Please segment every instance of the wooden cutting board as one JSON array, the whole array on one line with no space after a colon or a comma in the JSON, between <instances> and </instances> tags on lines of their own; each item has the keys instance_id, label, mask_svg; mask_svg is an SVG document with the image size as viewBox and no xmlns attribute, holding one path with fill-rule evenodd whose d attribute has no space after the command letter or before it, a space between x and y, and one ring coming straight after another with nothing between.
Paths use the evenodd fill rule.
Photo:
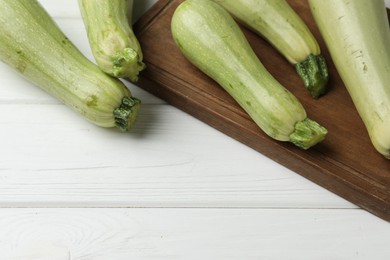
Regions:
<instances>
[{"instance_id":1,"label":"wooden cutting board","mask_svg":"<svg viewBox=\"0 0 390 260\"><path fill-rule=\"evenodd\" d=\"M141 44L147 69L143 72L137 85L226 134L263 154L290 169L376 215L390 222L390 161L381 156L373 147L363 124L332 62L329 54L312 17L306 0L288 0L291 5L307 24L319 42L322 52L328 63L330 78L328 93L317 100L312 99L292 66L272 47L257 35L243 28L243 30L255 52L268 70L287 88L298 97L306 109L308 116L327 128L329 132L326 139L321 143L306 151L300 149L289 143L275 141L264 134L238 105L220 86L189 63L175 45L171 36L170 23L174 10L184 0L160 0L134 25L134 30Z\"/></svg>"}]
</instances>

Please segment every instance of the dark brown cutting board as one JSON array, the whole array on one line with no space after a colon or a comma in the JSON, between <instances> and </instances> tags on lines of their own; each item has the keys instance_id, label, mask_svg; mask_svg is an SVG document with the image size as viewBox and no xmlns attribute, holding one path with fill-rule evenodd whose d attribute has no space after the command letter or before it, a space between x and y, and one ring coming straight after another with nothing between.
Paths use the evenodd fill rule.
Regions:
<instances>
[{"instance_id":1,"label":"dark brown cutting board","mask_svg":"<svg viewBox=\"0 0 390 260\"><path fill-rule=\"evenodd\" d=\"M137 85L226 134L263 154L301 175L339 195L385 220L390 221L390 160L385 159L373 148L363 124L336 70L312 17L306 0L289 0L290 4L309 26L319 42L323 54L327 60L330 74L329 90L326 95L317 100L312 99L291 65L265 41L253 33L243 28L244 32L257 55L271 73L302 102L309 116L327 128L329 133L323 142L306 151L300 149L289 143L274 141L263 133L229 95L217 84L189 63L182 55L174 43L170 31L170 21L175 8L184 0L160 0L134 25L134 30L141 44L147 69L143 72Z\"/></svg>"}]
</instances>

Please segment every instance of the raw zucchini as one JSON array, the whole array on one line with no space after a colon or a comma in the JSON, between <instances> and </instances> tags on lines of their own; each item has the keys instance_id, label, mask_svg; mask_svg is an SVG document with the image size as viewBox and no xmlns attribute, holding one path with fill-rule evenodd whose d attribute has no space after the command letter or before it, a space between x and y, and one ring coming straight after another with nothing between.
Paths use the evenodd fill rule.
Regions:
<instances>
[{"instance_id":1,"label":"raw zucchini","mask_svg":"<svg viewBox=\"0 0 390 260\"><path fill-rule=\"evenodd\" d=\"M321 54L319 46L314 36L304 22L285 0L214 0L226 9L241 23L263 37L273 45L290 63L294 65L305 86L315 99L326 92L326 86L329 78L327 67L325 60Z\"/></svg>"},{"instance_id":2,"label":"raw zucchini","mask_svg":"<svg viewBox=\"0 0 390 260\"><path fill-rule=\"evenodd\" d=\"M143 61L143 54L139 42L134 33L131 25L133 4L133 0L79 0L79 5L81 13L87 33L93 55L99 67L105 72L117 78L127 77L135 83L138 79L139 72L145 68Z\"/></svg>"},{"instance_id":3,"label":"raw zucchini","mask_svg":"<svg viewBox=\"0 0 390 260\"><path fill-rule=\"evenodd\" d=\"M310 0L310 6L316 22L331 54L332 59L367 129L369 135L374 146L381 154L390 159L390 30L385 5L383 0Z\"/></svg>"},{"instance_id":4,"label":"raw zucchini","mask_svg":"<svg viewBox=\"0 0 390 260\"><path fill-rule=\"evenodd\" d=\"M63 33L44 9L36 0L0 0L0 59L15 69L26 78L47 92L56 97L67 105L80 113L93 123L103 127L112 127L117 126L122 130L127 130L133 123L137 115L140 101L132 96L127 87L119 80L111 77L103 72L80 52Z\"/></svg>"},{"instance_id":5,"label":"raw zucchini","mask_svg":"<svg viewBox=\"0 0 390 260\"><path fill-rule=\"evenodd\" d=\"M221 85L251 117L266 134L277 140L284 141L289 141L302 148L307 149L324 139L327 130L314 121L308 118L303 107L296 97L285 88L266 70L253 51L239 27L227 11L217 4L209 0L187 0L178 6L172 18L171 27L173 38L185 57L202 71Z\"/></svg>"}]
</instances>

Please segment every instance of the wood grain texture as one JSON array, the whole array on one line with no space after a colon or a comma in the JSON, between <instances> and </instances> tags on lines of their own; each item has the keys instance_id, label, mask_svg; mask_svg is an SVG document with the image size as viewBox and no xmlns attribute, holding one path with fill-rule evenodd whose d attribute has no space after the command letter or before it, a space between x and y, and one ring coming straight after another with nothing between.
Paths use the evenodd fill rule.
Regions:
<instances>
[{"instance_id":1,"label":"wood grain texture","mask_svg":"<svg viewBox=\"0 0 390 260\"><path fill-rule=\"evenodd\" d=\"M308 25L318 40L323 54L327 60L330 74L329 92L318 100L313 100L304 88L293 67L285 60L265 41L253 33L243 28L243 30L254 50L269 71L301 101L306 109L309 117L324 125L329 131L326 140L308 151L301 150L288 143L283 143L272 140L263 133L229 95L219 86L189 63L180 52L173 42L170 31L170 21L175 8L183 1L179 0L160 0L149 12L143 16L134 27L143 49L147 66L138 85L186 112L190 114L294 171L386 220L390 220L390 161L384 158L374 150L363 124L345 88L340 79L308 8L307 1L295 0L288 1Z\"/></svg>"},{"instance_id":2,"label":"wood grain texture","mask_svg":"<svg viewBox=\"0 0 390 260\"><path fill-rule=\"evenodd\" d=\"M299 209L290 210L276 209L261 210L249 209L81 209L42 209L0 209L0 247L2 260L90 260L167 259L171 260L180 259L232 260L279 259L299 260L304 259L322 260L329 259L358 260L365 259L386 260L390 259L390 250L388 246L390 235L388 223L359 210L344 210L336 212L331 210Z\"/></svg>"}]
</instances>

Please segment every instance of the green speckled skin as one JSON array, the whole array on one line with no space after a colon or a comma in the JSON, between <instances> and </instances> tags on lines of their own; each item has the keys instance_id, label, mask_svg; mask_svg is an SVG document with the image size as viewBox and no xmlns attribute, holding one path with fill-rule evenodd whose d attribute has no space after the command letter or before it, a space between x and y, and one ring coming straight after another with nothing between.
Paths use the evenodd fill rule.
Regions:
<instances>
[{"instance_id":1,"label":"green speckled skin","mask_svg":"<svg viewBox=\"0 0 390 260\"><path fill-rule=\"evenodd\" d=\"M325 1L319 0L310 0L309 2L313 15L327 46L337 70L347 89L366 127L374 147L386 158L390 159L390 29L385 5L383 0L329 0Z\"/></svg>"},{"instance_id":2,"label":"green speckled skin","mask_svg":"<svg viewBox=\"0 0 390 260\"><path fill-rule=\"evenodd\" d=\"M0 0L0 59L18 71L26 78L41 88L81 114L94 124L104 127L116 127L116 121L113 113L116 108L121 107L122 101L125 96L131 98L131 93L122 82L109 76L103 72L83 55L68 39L38 2L34 0ZM136 117L138 109L134 108L127 122L134 122L133 117ZM130 127L126 125L120 127Z\"/></svg>"},{"instance_id":3,"label":"green speckled skin","mask_svg":"<svg viewBox=\"0 0 390 260\"><path fill-rule=\"evenodd\" d=\"M316 40L309 29L300 17L291 7L286 0L212 0L218 3L231 13L238 21L270 42L290 63L295 64L303 61L311 54L316 55L320 54L320 49Z\"/></svg>"},{"instance_id":4,"label":"green speckled skin","mask_svg":"<svg viewBox=\"0 0 390 260\"><path fill-rule=\"evenodd\" d=\"M118 78L126 77L135 83L138 79L139 72L145 69L143 61L143 54L139 43L134 33L130 24L133 4L133 0L115 0L111 1L105 0L79 0L80 11L85 25L92 52L98 65L102 70L111 75Z\"/></svg>"},{"instance_id":5,"label":"green speckled skin","mask_svg":"<svg viewBox=\"0 0 390 260\"><path fill-rule=\"evenodd\" d=\"M264 132L274 139L282 141L290 141L290 135L294 132L296 123L306 119L306 113L301 103L268 72L256 56L239 27L227 11L217 4L208 0L187 0L178 7L173 15L171 27L173 38L187 59L222 86L244 109Z\"/></svg>"},{"instance_id":6,"label":"green speckled skin","mask_svg":"<svg viewBox=\"0 0 390 260\"><path fill-rule=\"evenodd\" d=\"M291 64L295 66L298 74L301 78L306 88L314 98L317 98L326 92L326 88L328 81L328 75L327 66L323 57L320 53L320 48L317 41L307 26L301 18L289 4L286 0L212 0L218 3L231 13L238 21L265 39L273 45Z\"/></svg>"}]
</instances>

